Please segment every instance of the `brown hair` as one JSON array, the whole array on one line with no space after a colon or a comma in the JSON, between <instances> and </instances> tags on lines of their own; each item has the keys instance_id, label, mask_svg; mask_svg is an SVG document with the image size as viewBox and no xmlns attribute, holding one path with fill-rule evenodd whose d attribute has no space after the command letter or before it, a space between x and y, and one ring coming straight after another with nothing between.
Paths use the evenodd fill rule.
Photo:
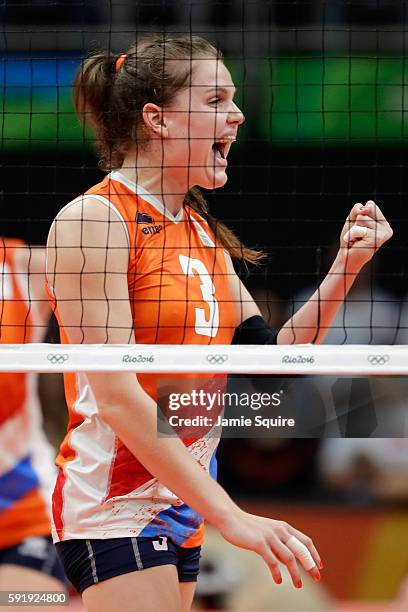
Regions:
<instances>
[{"instance_id":1,"label":"brown hair","mask_svg":"<svg viewBox=\"0 0 408 612\"><path fill-rule=\"evenodd\" d=\"M147 102L153 101L160 106L168 105L179 90L188 85L192 71L192 61L199 57L218 58L222 60L222 53L202 37L194 36L169 35L145 35L127 51L125 61L121 60L119 70L117 64L118 57L108 52L100 52L93 54L84 60L75 78L73 86L73 97L76 111L82 122L92 124L96 132L101 167L107 170L121 167L129 145L133 142L142 143L148 139L141 116L142 109ZM198 187L193 187L187 194L186 199L191 207L206 218L218 241L233 257L249 263L258 263L264 258L263 252L247 248L229 228L209 214L208 206ZM187 60L178 62L170 62L166 60Z\"/></svg>"}]
</instances>

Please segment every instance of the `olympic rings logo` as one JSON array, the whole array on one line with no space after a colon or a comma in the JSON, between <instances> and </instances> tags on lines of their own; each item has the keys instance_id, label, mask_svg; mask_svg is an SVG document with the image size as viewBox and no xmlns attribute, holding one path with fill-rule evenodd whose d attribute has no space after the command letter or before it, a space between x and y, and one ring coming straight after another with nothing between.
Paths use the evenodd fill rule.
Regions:
<instances>
[{"instance_id":1,"label":"olympic rings logo","mask_svg":"<svg viewBox=\"0 0 408 612\"><path fill-rule=\"evenodd\" d=\"M53 364L61 364L68 360L69 359L69 355L67 354L51 353L47 355L48 362L49 361Z\"/></svg>"},{"instance_id":2,"label":"olympic rings logo","mask_svg":"<svg viewBox=\"0 0 408 612\"><path fill-rule=\"evenodd\" d=\"M368 356L368 360L371 365L383 365L387 363L389 361L390 357L389 355L377 355L373 354Z\"/></svg>"},{"instance_id":3,"label":"olympic rings logo","mask_svg":"<svg viewBox=\"0 0 408 612\"><path fill-rule=\"evenodd\" d=\"M206 358L209 363L213 365L218 364L222 364L226 362L228 358L229 357L225 354L211 354L206 356Z\"/></svg>"}]
</instances>

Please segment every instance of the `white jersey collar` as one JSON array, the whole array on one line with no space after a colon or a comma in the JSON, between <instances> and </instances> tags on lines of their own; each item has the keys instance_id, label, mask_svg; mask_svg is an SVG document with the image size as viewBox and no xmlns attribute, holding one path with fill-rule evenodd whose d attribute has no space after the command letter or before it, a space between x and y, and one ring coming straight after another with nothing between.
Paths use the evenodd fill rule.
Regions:
<instances>
[{"instance_id":1,"label":"white jersey collar","mask_svg":"<svg viewBox=\"0 0 408 612\"><path fill-rule=\"evenodd\" d=\"M175 216L168 211L164 205L157 197L146 190L141 186L135 183L126 177L119 171L115 170L108 175L111 179L123 184L137 195L141 197L155 208L161 214L174 223L179 223L182 219L184 215L184 208L182 207L176 216Z\"/></svg>"}]
</instances>

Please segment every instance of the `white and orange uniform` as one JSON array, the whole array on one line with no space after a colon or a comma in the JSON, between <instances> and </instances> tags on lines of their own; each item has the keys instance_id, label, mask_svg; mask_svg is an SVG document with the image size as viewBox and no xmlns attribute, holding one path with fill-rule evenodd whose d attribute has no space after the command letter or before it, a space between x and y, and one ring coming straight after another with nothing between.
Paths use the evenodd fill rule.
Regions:
<instances>
[{"instance_id":1,"label":"white and orange uniform","mask_svg":"<svg viewBox=\"0 0 408 612\"><path fill-rule=\"evenodd\" d=\"M224 250L217 242L206 221L185 203L176 217L167 212L159 200L115 171L85 194L112 209L112 220L123 222L129 241L128 287L136 342L142 344L230 344L237 324L235 308L228 284L227 268ZM78 538L149 537L168 536L177 544L188 548L202 544L204 527L202 517L192 510L148 472L100 417L94 396L85 373L66 373L65 386L69 415L68 431L57 459L59 474L53 498L53 533L56 541ZM219 437L206 436L185 442L194 458L215 477L216 473L215 453ZM138 379L145 391L155 400L158 374L139 374ZM68 339L58 313L58 301L52 300L60 326L61 341L67 343ZM49 286L50 298L54 290ZM207 375L210 382L215 376Z\"/></svg>"},{"instance_id":2,"label":"white and orange uniform","mask_svg":"<svg viewBox=\"0 0 408 612\"><path fill-rule=\"evenodd\" d=\"M51 494L55 479L54 456L52 446L46 441L41 425L41 414L37 392L36 375L24 373L1 373L0 378L0 548L10 547L30 536L50 535L49 515ZM37 306L36 297L31 294L27 267L18 256L20 250L27 247L22 241L0 238L0 344L15 344L37 342L42 340L47 322L43 319Z\"/></svg>"}]
</instances>

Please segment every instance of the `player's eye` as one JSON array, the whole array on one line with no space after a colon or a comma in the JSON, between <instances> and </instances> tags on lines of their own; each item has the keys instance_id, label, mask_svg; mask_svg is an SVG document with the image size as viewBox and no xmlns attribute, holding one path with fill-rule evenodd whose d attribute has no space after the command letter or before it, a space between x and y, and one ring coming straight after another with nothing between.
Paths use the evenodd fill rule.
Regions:
<instances>
[{"instance_id":1,"label":"player's eye","mask_svg":"<svg viewBox=\"0 0 408 612\"><path fill-rule=\"evenodd\" d=\"M216 98L214 98L209 101L209 104L217 104L223 101L222 100L222 99L218 97Z\"/></svg>"}]
</instances>

